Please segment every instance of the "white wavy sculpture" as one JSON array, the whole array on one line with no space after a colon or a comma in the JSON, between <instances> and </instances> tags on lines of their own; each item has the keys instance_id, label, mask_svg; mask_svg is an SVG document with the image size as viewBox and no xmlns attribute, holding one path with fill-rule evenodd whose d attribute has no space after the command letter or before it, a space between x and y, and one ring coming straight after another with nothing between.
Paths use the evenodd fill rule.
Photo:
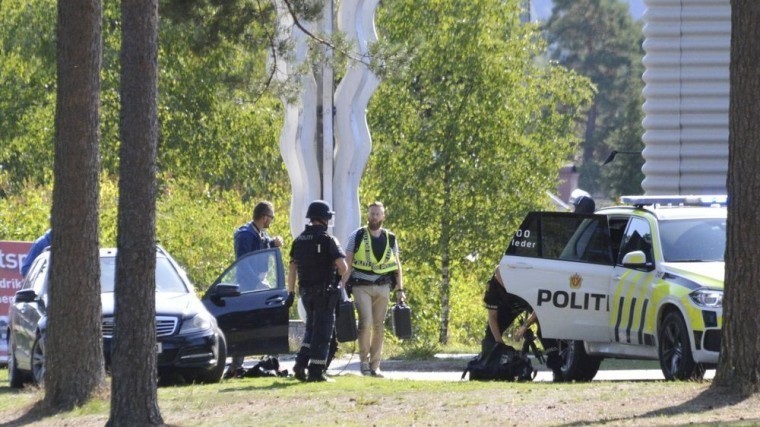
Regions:
<instances>
[{"instance_id":1,"label":"white wavy sculpture","mask_svg":"<svg viewBox=\"0 0 760 427\"><path fill-rule=\"evenodd\" d=\"M358 198L358 190L362 174L371 151L372 142L366 119L366 111L369 100L379 84L378 78L362 63L353 61L346 74L337 88L335 93L336 121L335 129L336 149L333 188L335 210L341 214L336 219L334 233L341 242L347 242L348 236L361 222L361 211ZM377 40L374 24L374 13L379 0L342 1L338 13L338 27L358 48L359 56L368 57L368 45Z\"/></svg>"},{"instance_id":2,"label":"white wavy sculpture","mask_svg":"<svg viewBox=\"0 0 760 427\"><path fill-rule=\"evenodd\" d=\"M366 120L366 110L369 100L379 84L378 78L362 63L351 60L349 68L335 92L334 101L336 112L334 124L335 144L333 176L323 181L332 183L332 207L337 212L333 233L345 244L351 231L360 225L361 218L358 197L360 179L371 150L371 138ZM307 75L301 79L301 101L295 105L284 100L285 116L280 142L280 149L290 177L292 192L290 226L294 237L302 231L307 219L303 218L310 201L320 198L321 178L317 159L322 155L316 151L317 117L317 84L313 75ZM368 44L377 40L373 21L374 13L379 0L342 1L338 11L338 27L357 48L359 56L365 57L368 52ZM285 79L289 70L294 69L305 60L307 44L306 34L293 25L293 19L279 1L280 23L283 28L291 28L290 36L296 47L296 54L286 67L279 63L278 78ZM300 22L310 31L317 26L312 23Z\"/></svg>"},{"instance_id":3,"label":"white wavy sculpture","mask_svg":"<svg viewBox=\"0 0 760 427\"><path fill-rule=\"evenodd\" d=\"M280 139L280 150L288 171L291 183L291 206L290 225L293 238L303 230L306 223L305 214L308 204L313 200L320 198L320 179L315 140L317 125L317 85L313 75L305 74L300 78L301 90L301 103L291 103L283 99L285 112L282 132ZM294 25L293 19L282 2L277 2L281 28L291 28L290 33L281 36L291 38L295 47L295 53L289 62L276 64L276 78L284 82L290 73L307 59L307 35ZM311 32L314 27L313 23L305 22L303 25Z\"/></svg>"}]
</instances>

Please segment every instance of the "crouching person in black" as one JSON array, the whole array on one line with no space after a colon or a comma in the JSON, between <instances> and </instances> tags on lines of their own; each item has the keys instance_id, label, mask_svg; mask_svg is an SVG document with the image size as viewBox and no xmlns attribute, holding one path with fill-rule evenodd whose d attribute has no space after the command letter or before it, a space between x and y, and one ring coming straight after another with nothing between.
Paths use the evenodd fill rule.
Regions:
<instances>
[{"instance_id":1,"label":"crouching person in black","mask_svg":"<svg viewBox=\"0 0 760 427\"><path fill-rule=\"evenodd\" d=\"M531 310L530 306L521 298L507 291L498 266L497 266L491 279L489 280L483 301L484 306L488 311L488 320L482 345L481 354L485 355L492 350L496 343L504 344L503 333L522 313ZM553 371L555 381L561 381L562 377L561 370L561 360L555 340L542 340L546 355L546 366ZM531 325L537 322L537 317L534 311L516 331L514 338L519 341L525 336L528 329Z\"/></svg>"},{"instance_id":2,"label":"crouching person in black","mask_svg":"<svg viewBox=\"0 0 760 427\"><path fill-rule=\"evenodd\" d=\"M336 270L342 276L348 271L344 252L337 240L327 232L328 224L334 213L326 202L319 200L309 204L306 217L311 219L304 232L296 238L290 252L291 259L289 268L288 283L289 292L293 295L297 277L299 286L299 295L302 300L306 313L304 338L293 369L295 377L302 381L332 381L325 376L331 338L334 331L336 307L339 300L340 288L345 282L344 278L336 285ZM308 368L308 378L305 372Z\"/></svg>"}]
</instances>

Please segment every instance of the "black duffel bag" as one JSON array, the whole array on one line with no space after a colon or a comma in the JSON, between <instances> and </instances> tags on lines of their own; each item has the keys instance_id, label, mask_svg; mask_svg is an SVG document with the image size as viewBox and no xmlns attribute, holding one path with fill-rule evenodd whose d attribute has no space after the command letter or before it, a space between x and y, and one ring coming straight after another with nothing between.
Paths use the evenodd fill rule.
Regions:
<instances>
[{"instance_id":1,"label":"black duffel bag","mask_svg":"<svg viewBox=\"0 0 760 427\"><path fill-rule=\"evenodd\" d=\"M531 381L535 378L537 371L533 368L530 360L525 352L519 351L512 347L501 343L496 343L488 353L479 355L470 360L462 375L462 380L469 373L469 380L488 381L516 381L520 382Z\"/></svg>"}]
</instances>

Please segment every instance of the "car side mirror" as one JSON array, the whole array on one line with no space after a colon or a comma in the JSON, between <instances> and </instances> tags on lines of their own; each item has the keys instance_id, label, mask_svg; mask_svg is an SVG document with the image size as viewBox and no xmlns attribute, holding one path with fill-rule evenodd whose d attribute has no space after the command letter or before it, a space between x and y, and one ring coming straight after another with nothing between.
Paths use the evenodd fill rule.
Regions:
<instances>
[{"instance_id":1,"label":"car side mirror","mask_svg":"<svg viewBox=\"0 0 760 427\"><path fill-rule=\"evenodd\" d=\"M213 296L217 298L236 297L241 295L240 290L240 286L237 284L223 283L219 283L215 286L215 290Z\"/></svg>"},{"instance_id":2,"label":"car side mirror","mask_svg":"<svg viewBox=\"0 0 760 427\"><path fill-rule=\"evenodd\" d=\"M640 251L633 251L626 254L623 258L622 263L624 267L629 268L647 269L651 270L653 266L649 263L647 263L646 256L644 252L639 250Z\"/></svg>"},{"instance_id":3,"label":"car side mirror","mask_svg":"<svg viewBox=\"0 0 760 427\"><path fill-rule=\"evenodd\" d=\"M33 289L23 289L16 292L14 302L17 303L27 303L35 301L37 299L37 295Z\"/></svg>"}]
</instances>

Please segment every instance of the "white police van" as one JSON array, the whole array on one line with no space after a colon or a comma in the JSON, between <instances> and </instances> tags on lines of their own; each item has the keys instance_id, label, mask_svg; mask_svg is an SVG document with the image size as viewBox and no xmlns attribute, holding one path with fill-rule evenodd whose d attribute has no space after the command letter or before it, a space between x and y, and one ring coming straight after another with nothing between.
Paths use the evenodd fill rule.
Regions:
<instances>
[{"instance_id":1,"label":"white police van","mask_svg":"<svg viewBox=\"0 0 760 427\"><path fill-rule=\"evenodd\" d=\"M543 338L557 339L563 359L562 381L587 381L593 379L603 358L658 359L665 379L697 379L717 363L720 347L726 230L726 196L633 196L620 198L627 205L600 209L593 215L552 212L530 212L514 235L500 263L506 289L526 300L537 314Z\"/></svg>"}]
</instances>

